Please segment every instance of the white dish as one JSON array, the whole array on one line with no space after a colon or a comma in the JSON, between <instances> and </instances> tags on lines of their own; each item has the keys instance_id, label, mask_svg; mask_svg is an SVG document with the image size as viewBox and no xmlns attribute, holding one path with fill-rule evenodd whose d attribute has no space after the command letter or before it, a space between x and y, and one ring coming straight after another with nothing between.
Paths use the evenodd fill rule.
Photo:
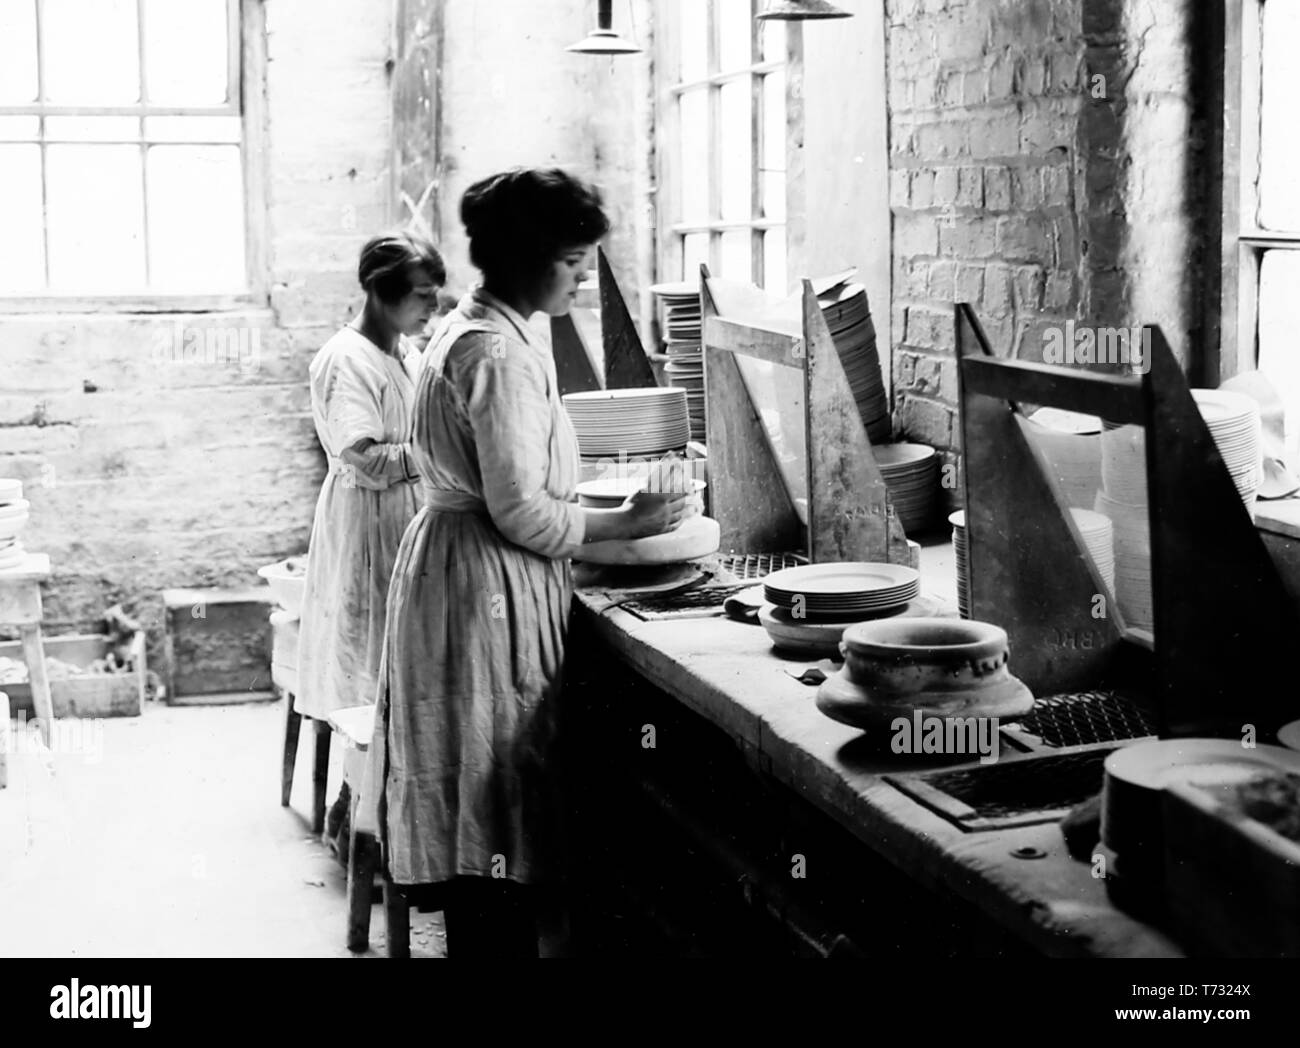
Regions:
<instances>
[{"instance_id":1,"label":"white dish","mask_svg":"<svg viewBox=\"0 0 1300 1048\"><path fill-rule=\"evenodd\" d=\"M0 479L0 505L12 504L23 499L23 489L22 482L16 479Z\"/></svg>"},{"instance_id":2,"label":"white dish","mask_svg":"<svg viewBox=\"0 0 1300 1048\"><path fill-rule=\"evenodd\" d=\"M1169 785L1182 784L1209 786L1230 785L1244 781L1259 773L1282 770L1300 774L1300 754L1281 747L1266 746L1244 747L1241 742L1228 739L1169 739L1139 743L1121 748L1105 758L1106 775L1132 786L1150 790L1162 790Z\"/></svg>"},{"instance_id":3,"label":"white dish","mask_svg":"<svg viewBox=\"0 0 1300 1048\"><path fill-rule=\"evenodd\" d=\"M678 563L707 556L718 551L720 540L720 527L716 520L701 516L688 517L676 530L666 534L635 540L619 540L587 544L575 554L574 560L586 563L608 565L642 565Z\"/></svg>"},{"instance_id":4,"label":"white dish","mask_svg":"<svg viewBox=\"0 0 1300 1048\"><path fill-rule=\"evenodd\" d=\"M307 574L307 557L291 557L258 570L258 575L268 583L276 600L285 611L296 618L301 615Z\"/></svg>"},{"instance_id":5,"label":"white dish","mask_svg":"<svg viewBox=\"0 0 1300 1048\"><path fill-rule=\"evenodd\" d=\"M1280 743L1284 746L1293 750L1300 751L1300 719L1283 726L1278 732L1278 738Z\"/></svg>"}]
</instances>

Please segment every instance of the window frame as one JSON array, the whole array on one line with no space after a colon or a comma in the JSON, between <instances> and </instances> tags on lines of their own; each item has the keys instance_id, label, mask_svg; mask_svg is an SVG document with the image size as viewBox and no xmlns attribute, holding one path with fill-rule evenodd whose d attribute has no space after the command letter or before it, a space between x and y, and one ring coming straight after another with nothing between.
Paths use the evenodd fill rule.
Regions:
<instances>
[{"instance_id":1,"label":"window frame","mask_svg":"<svg viewBox=\"0 0 1300 1048\"><path fill-rule=\"evenodd\" d=\"M715 0L699 0L707 3L708 46L707 51L708 75L687 82L679 79L682 51L682 26L676 11L681 0L655 0L655 53L654 71L656 180L655 190L656 272L661 281L696 280L697 274L683 273L686 236L706 233L709 238L708 264L711 273L720 273L722 233L750 230L751 281L763 287L766 277L764 237L778 230L784 237L788 272L791 247L790 178L789 148L785 148L785 218L760 217L763 197L762 170L766 148L765 133L764 77L773 73L785 73L785 125L788 133L792 116L790 84L794 66L787 35L787 54L781 59L762 60L762 23L756 20L761 0L750 0L750 65L722 71L720 67L720 34ZM751 203L749 220L722 220L722 167L720 143L716 130L721 123L721 87L746 77L751 81ZM708 162L710 175L707 222L686 221L682 215L680 98L685 91L708 90Z\"/></svg>"},{"instance_id":2,"label":"window frame","mask_svg":"<svg viewBox=\"0 0 1300 1048\"><path fill-rule=\"evenodd\" d=\"M1263 255L1271 249L1300 250L1300 232L1280 233L1258 228L1263 67L1263 9L1268 0L1231 0L1225 5L1223 237L1219 381L1258 367L1259 341L1259 293Z\"/></svg>"},{"instance_id":3,"label":"window frame","mask_svg":"<svg viewBox=\"0 0 1300 1048\"><path fill-rule=\"evenodd\" d=\"M151 292L138 294L96 293L71 294L59 291L6 295L0 292L0 315L40 313L124 313L221 312L261 308L269 305L268 250L266 239L265 147L266 137L265 81L266 59L264 14L262 0L226 0L228 38L236 45L228 49L228 80L238 94L223 105L209 107L133 105L98 106L46 104L39 100L25 105L0 105L0 115L73 116L238 116L240 120L240 147L243 178L244 234L246 288L242 291L215 294ZM43 48L41 29L42 0L33 0L37 13L37 47ZM137 16L137 31L143 35L143 20ZM147 169L143 175L142 189L147 193ZM142 151L148 149L149 140L140 139ZM38 61L38 77L44 64Z\"/></svg>"}]
</instances>

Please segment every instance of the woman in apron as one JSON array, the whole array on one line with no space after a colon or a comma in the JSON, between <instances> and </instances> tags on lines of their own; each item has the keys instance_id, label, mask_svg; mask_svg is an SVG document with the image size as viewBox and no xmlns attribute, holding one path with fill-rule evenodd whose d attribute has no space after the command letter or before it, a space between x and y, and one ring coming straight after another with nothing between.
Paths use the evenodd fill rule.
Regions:
<instances>
[{"instance_id":1,"label":"woman in apron","mask_svg":"<svg viewBox=\"0 0 1300 1048\"><path fill-rule=\"evenodd\" d=\"M318 498L311 537L300 631L299 682L294 710L318 721L337 709L374 702L382 649L386 599L393 564L403 533L418 507L418 478L409 448L418 354L406 337L418 335L430 321L447 274L439 252L423 238L405 232L372 238L361 251L358 276L367 298L359 315L321 348L310 365L311 400L316 432L328 457L329 471ZM349 797L346 787L330 813L328 837L335 840L343 834Z\"/></svg>"},{"instance_id":2,"label":"woman in apron","mask_svg":"<svg viewBox=\"0 0 1300 1048\"><path fill-rule=\"evenodd\" d=\"M576 438L561 401L549 348L528 325L532 314L564 315L571 309L587 270L590 250L609 230L598 192L561 171L518 170L471 186L460 206L474 262L484 279L443 322L422 363L416 399L412 453L426 487L426 501L402 541L389 594L387 642L372 757L379 780L379 828L389 875L397 885L434 886L423 902L444 911L448 956L538 956L533 887L556 874L556 770L549 766L572 592L570 559L586 542L648 536L672 530L687 512L685 496L659 503L634 499L618 510L586 510L574 501L580 466Z\"/></svg>"}]
</instances>

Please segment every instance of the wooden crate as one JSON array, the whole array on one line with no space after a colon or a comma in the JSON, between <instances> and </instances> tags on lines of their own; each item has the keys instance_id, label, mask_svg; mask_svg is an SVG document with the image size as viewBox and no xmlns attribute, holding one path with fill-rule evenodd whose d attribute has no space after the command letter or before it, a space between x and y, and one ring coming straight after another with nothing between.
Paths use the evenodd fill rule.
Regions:
<instances>
[{"instance_id":1,"label":"wooden crate","mask_svg":"<svg viewBox=\"0 0 1300 1048\"><path fill-rule=\"evenodd\" d=\"M75 678L49 680L54 716L81 718L138 716L142 714L147 688L147 672L144 633L136 632L131 645L134 668L131 672L119 674L98 674ZM60 638L45 638L43 644L47 660L55 659L84 668L106 655L110 648L109 638L103 635L74 635ZM12 717L24 710L29 719L35 715L30 683L6 683L1 687L9 697ZM0 656L25 661L21 642L0 643Z\"/></svg>"},{"instance_id":2,"label":"wooden crate","mask_svg":"<svg viewBox=\"0 0 1300 1048\"><path fill-rule=\"evenodd\" d=\"M1190 952L1206 956L1300 958L1300 845L1203 790L1182 784L1166 788L1163 808L1165 841L1164 860L1166 895L1174 932L1187 944Z\"/></svg>"}]
</instances>

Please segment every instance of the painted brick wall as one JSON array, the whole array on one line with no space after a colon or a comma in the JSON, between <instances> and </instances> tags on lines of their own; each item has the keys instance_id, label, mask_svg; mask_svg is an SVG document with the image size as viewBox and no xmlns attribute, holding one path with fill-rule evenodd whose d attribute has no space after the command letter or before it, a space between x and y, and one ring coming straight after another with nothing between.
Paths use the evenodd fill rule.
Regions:
<instances>
[{"instance_id":1,"label":"painted brick wall","mask_svg":"<svg viewBox=\"0 0 1300 1048\"><path fill-rule=\"evenodd\" d=\"M390 5L366 0L266 0L266 115L269 260L272 283L269 308L200 316L90 315L0 316L0 475L22 478L33 509L25 544L52 556L54 577L44 591L47 627L53 633L92 629L104 607L120 601L150 625L155 641L162 622L162 588L257 585L257 567L305 549L324 466L310 418L306 370L313 353L361 303L355 276L356 254L367 236L389 222L388 164L390 97L385 66L391 39ZM186 362L186 338L203 339L205 360Z\"/></svg>"}]
</instances>

